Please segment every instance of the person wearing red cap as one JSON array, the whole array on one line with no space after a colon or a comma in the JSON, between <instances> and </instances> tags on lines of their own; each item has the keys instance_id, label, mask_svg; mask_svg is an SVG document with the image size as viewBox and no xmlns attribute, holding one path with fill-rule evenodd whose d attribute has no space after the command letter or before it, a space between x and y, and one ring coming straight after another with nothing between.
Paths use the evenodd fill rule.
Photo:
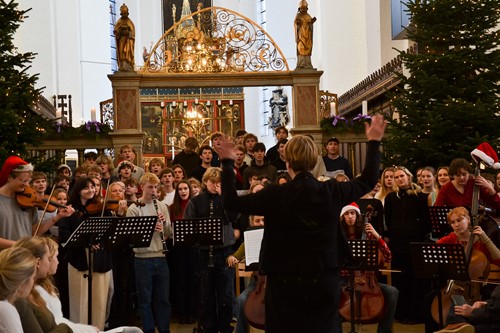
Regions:
<instances>
[{"instance_id":1,"label":"person wearing red cap","mask_svg":"<svg viewBox=\"0 0 500 333\"><path fill-rule=\"evenodd\" d=\"M15 241L23 237L32 236L34 230L35 230L38 218L37 207L31 207L23 210L17 203L16 198L16 193L23 192L30 182L34 166L17 156L10 156L4 163L0 172L0 213L0 244L0 248L7 248L13 245ZM48 223L42 223L38 229L37 235L41 235L58 221L54 219ZM70 215L75 211L70 207L65 210L66 214Z\"/></svg>"},{"instance_id":2,"label":"person wearing red cap","mask_svg":"<svg viewBox=\"0 0 500 333\"><path fill-rule=\"evenodd\" d=\"M372 209L371 214L367 212L364 220L359 207L355 202L343 207L341 211L340 218L341 227L347 239L364 239L364 237L369 240L376 240L379 251L382 256L383 263L389 263L392 259L392 254L387 244L384 240L382 236L378 233L370 222L375 213ZM399 293L398 289L390 285L379 283L378 284L384 298L385 308L383 306L381 313L378 317L378 324L377 333L391 333L393 330L393 324ZM338 330L342 331L341 326ZM343 283L347 284L347 280Z\"/></svg>"}]
</instances>

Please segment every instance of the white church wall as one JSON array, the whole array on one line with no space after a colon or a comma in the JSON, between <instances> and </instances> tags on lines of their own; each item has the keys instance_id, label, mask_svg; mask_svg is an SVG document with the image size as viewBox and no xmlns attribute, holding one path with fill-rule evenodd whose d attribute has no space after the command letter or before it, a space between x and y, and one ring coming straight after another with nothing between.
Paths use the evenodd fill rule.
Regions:
<instances>
[{"instance_id":1,"label":"white church wall","mask_svg":"<svg viewBox=\"0 0 500 333\"><path fill-rule=\"evenodd\" d=\"M31 51L38 53L30 70L31 73L40 73L37 87L45 87L43 95L51 101L54 94L71 94L73 98L74 125L79 125L81 121L90 119L90 107L98 108L101 101L112 97L111 83L106 76L111 73L110 26L109 2L101 0L20 0L20 8L33 8L18 31L15 42L21 52ZM398 54L393 48L407 49L408 41L395 41L391 40L390 0L375 1L371 0L333 0L329 1L309 0L309 14L319 20L314 25L314 44L312 62L317 69L324 71L319 88L341 95ZM296 64L296 49L293 22L299 4L299 0L266 0L266 30L282 50L292 71ZM137 67L143 64L142 55L144 45L149 50L152 43L156 43L163 33L161 0L127 0L131 18L136 27L135 58ZM245 88L246 129L258 135L267 147L274 144L273 131L262 131L262 96L258 88ZM258 1L238 0L214 0L214 5L228 8L241 14L260 24ZM283 87L291 103L291 87ZM116 1L117 20L119 17L119 8L124 1ZM276 87L268 87L269 98Z\"/></svg>"}]
</instances>

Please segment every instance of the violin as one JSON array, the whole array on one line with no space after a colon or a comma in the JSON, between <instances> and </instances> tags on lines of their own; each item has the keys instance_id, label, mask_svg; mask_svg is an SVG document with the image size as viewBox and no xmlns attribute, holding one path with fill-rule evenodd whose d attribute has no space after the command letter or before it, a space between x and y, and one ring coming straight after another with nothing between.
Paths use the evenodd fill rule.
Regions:
<instances>
[{"instance_id":1,"label":"violin","mask_svg":"<svg viewBox=\"0 0 500 333\"><path fill-rule=\"evenodd\" d=\"M249 294L246 302L244 306L244 313L247 320L250 325L258 329L265 330L265 296L266 276L257 273L255 274L257 281L256 286L254 290Z\"/></svg>"},{"instance_id":2,"label":"violin","mask_svg":"<svg viewBox=\"0 0 500 333\"><path fill-rule=\"evenodd\" d=\"M102 198L94 198L85 208L89 214L96 214L102 212L104 207L108 210L115 212L118 211L120 199L116 197L112 197L106 200L102 200ZM145 205L144 203L137 201L133 201L127 200L127 207L134 203L140 207Z\"/></svg>"},{"instance_id":3,"label":"violin","mask_svg":"<svg viewBox=\"0 0 500 333\"><path fill-rule=\"evenodd\" d=\"M55 212L59 208L67 208L67 206L58 203L55 198L47 195L43 196L37 193L34 189L30 187L26 187L23 192L16 192L16 199L17 203L20 207L24 209L34 207L42 209L46 209L47 212Z\"/></svg>"},{"instance_id":4,"label":"violin","mask_svg":"<svg viewBox=\"0 0 500 333\"><path fill-rule=\"evenodd\" d=\"M339 314L346 320L351 321L351 326L354 327L354 322L365 324L369 324L377 322L384 313L385 304L383 294L378 284L375 271L350 271L350 283L342 287L341 294L341 301L339 307ZM366 211L364 225L370 222L373 213L373 208L369 205ZM362 239L366 239L366 232L364 227L363 232ZM379 259L383 261L383 257L379 251L378 255Z\"/></svg>"}]
</instances>

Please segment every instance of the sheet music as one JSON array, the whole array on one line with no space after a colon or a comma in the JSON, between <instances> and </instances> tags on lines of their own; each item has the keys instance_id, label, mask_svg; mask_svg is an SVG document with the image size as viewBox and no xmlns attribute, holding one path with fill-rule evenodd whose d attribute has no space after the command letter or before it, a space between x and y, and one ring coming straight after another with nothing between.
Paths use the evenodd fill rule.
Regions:
<instances>
[{"instance_id":1,"label":"sheet music","mask_svg":"<svg viewBox=\"0 0 500 333\"><path fill-rule=\"evenodd\" d=\"M260 229L252 230L244 232L245 254L245 261L246 267L253 263L259 263L259 257L264 230L263 228Z\"/></svg>"}]
</instances>

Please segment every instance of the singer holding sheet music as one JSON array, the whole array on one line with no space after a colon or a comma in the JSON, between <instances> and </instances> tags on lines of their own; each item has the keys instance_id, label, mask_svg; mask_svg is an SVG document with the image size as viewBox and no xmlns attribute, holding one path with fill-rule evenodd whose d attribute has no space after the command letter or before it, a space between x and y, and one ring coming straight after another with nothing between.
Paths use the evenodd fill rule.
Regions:
<instances>
[{"instance_id":1,"label":"singer holding sheet music","mask_svg":"<svg viewBox=\"0 0 500 333\"><path fill-rule=\"evenodd\" d=\"M236 192L233 162L235 156L234 145L227 140L223 141L217 150L223 166L222 187L222 198L226 209L248 214L264 215L266 221L260 256L260 268L267 274L266 297L266 333L287 332L312 332L323 333L336 332L339 324L338 306L340 297L339 268L348 261L351 256L346 239L340 228L339 218L342 207L369 192L375 185L378 179L380 159L379 145L385 130L386 123L382 116L374 116L365 129L368 142L365 168L360 176L348 182L338 182L331 180L320 182L310 173L317 161L317 148L313 140L306 136L296 135L285 145L285 159L292 181L282 185L271 185L256 193L238 197Z\"/></svg>"},{"instance_id":2,"label":"singer holding sheet music","mask_svg":"<svg viewBox=\"0 0 500 333\"><path fill-rule=\"evenodd\" d=\"M149 247L145 248L134 248L135 257L134 264L139 307L139 311L141 318L144 333L155 333L155 318L159 333L170 333L170 327L171 305L169 301L169 271L163 248L162 231L166 240L171 234L171 226L168 205L156 200L158 196L158 188L160 181L156 175L152 173L145 173L139 180L143 195L140 200L145 206L139 206L134 203L127 209L127 217L136 216L153 216L158 215L158 221Z\"/></svg>"}]
</instances>

